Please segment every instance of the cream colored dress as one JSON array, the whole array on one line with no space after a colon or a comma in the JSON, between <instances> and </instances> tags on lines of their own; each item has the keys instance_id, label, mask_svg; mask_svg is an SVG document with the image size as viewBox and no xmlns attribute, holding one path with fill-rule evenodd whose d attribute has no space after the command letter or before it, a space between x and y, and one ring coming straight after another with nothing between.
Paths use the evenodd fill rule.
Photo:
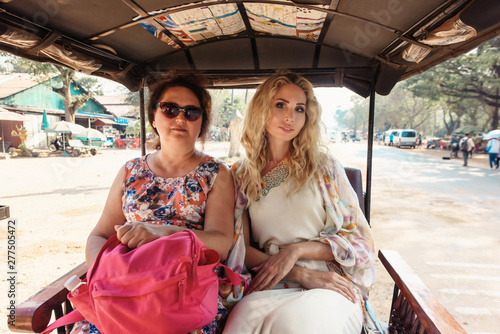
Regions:
<instances>
[{"instance_id":1,"label":"cream colored dress","mask_svg":"<svg viewBox=\"0 0 500 334\"><path fill-rule=\"evenodd\" d=\"M331 290L321 289L305 290L298 283L282 281L271 290L251 293L243 298L232 311L225 327L224 333L273 333L347 333L360 334L363 322L363 315L360 301L354 304L339 294ZM280 250L280 246L315 239L324 228L330 216L326 214L324 202L317 183L298 192L287 196L288 184L286 180L288 173L286 166L280 163L264 177L265 187L257 202L250 204L249 212L253 240L269 255L275 254ZM299 260L296 264L313 270L329 271L325 261Z\"/></svg>"}]
</instances>

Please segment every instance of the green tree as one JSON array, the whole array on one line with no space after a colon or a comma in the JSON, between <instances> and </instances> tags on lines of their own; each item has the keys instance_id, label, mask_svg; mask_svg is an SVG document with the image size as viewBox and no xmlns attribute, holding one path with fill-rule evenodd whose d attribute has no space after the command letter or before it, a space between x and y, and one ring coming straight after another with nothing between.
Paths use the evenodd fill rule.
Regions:
<instances>
[{"instance_id":1,"label":"green tree","mask_svg":"<svg viewBox=\"0 0 500 334\"><path fill-rule=\"evenodd\" d=\"M346 115L349 113L350 109L341 109L340 105L339 107L338 105L333 116L340 129L348 127L345 120Z\"/></svg>"},{"instance_id":2,"label":"green tree","mask_svg":"<svg viewBox=\"0 0 500 334\"><path fill-rule=\"evenodd\" d=\"M376 124L386 130L389 128L401 128L420 129L426 121L430 118L431 114L429 106L425 99L414 95L413 93L401 85L397 85L393 90L389 96L382 97L378 98L380 105L377 107L381 110L380 114L376 115Z\"/></svg>"},{"instance_id":3,"label":"green tree","mask_svg":"<svg viewBox=\"0 0 500 334\"><path fill-rule=\"evenodd\" d=\"M240 97L235 97L232 101L230 97L226 97L223 102L221 106L218 110L213 109L214 113L212 124L218 127L228 127L228 123L236 111L240 111L241 114L243 114L244 106L242 102Z\"/></svg>"},{"instance_id":4,"label":"green tree","mask_svg":"<svg viewBox=\"0 0 500 334\"><path fill-rule=\"evenodd\" d=\"M351 100L354 104L352 108L344 115L343 122L348 128L354 130L354 131L361 130L365 132L367 128L368 115L369 109L368 107L369 101L368 99L364 99L358 96L352 96Z\"/></svg>"},{"instance_id":5,"label":"green tree","mask_svg":"<svg viewBox=\"0 0 500 334\"><path fill-rule=\"evenodd\" d=\"M483 44L476 49L460 57L452 59L435 67L428 71L407 80L406 85L415 95L433 100L441 105L448 117L445 124L448 130L452 130L461 124L462 119L472 125L481 126L481 122L486 118L490 123L492 129L496 129L499 125L500 89L500 38L496 38Z\"/></svg>"},{"instance_id":6,"label":"green tree","mask_svg":"<svg viewBox=\"0 0 500 334\"><path fill-rule=\"evenodd\" d=\"M23 73L30 73L37 81L42 82L49 86L54 92L60 95L63 100L65 112L65 120L74 124L76 111L98 92L102 94L102 90L98 84L98 80L94 78L76 79L76 71L62 66L45 63L34 62L27 59L14 56L10 56L7 61L12 67L14 72ZM79 95L72 95L71 90L71 83L78 90L77 80L86 91Z\"/></svg>"}]
</instances>

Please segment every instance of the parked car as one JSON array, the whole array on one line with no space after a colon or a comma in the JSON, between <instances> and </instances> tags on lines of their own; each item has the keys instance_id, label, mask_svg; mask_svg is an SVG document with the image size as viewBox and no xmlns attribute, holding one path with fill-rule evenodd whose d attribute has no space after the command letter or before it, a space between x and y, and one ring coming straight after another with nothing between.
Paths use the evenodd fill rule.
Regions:
<instances>
[{"instance_id":1,"label":"parked car","mask_svg":"<svg viewBox=\"0 0 500 334\"><path fill-rule=\"evenodd\" d=\"M409 129L402 129L404 130L399 130L397 134L394 138L394 143L396 147L400 148L404 146L414 148L416 147L417 133L415 130Z\"/></svg>"},{"instance_id":2,"label":"parked car","mask_svg":"<svg viewBox=\"0 0 500 334\"><path fill-rule=\"evenodd\" d=\"M334 131L330 131L329 136L329 141L333 143L336 143L336 132Z\"/></svg>"}]
</instances>

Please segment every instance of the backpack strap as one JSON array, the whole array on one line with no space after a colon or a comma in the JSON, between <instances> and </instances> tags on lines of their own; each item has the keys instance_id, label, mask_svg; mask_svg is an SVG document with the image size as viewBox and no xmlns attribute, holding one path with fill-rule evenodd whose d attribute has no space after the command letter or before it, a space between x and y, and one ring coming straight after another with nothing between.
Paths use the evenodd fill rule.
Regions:
<instances>
[{"instance_id":1,"label":"backpack strap","mask_svg":"<svg viewBox=\"0 0 500 334\"><path fill-rule=\"evenodd\" d=\"M64 316L59 318L46 328L41 334L46 334L50 333L54 330L59 327L78 322L86 318L76 309L75 309ZM91 277L95 270L99 262L102 255L107 248L111 246L115 246L120 243L115 234L107 240L105 244L101 249L98 255L87 273L87 277Z\"/></svg>"},{"instance_id":2,"label":"backpack strap","mask_svg":"<svg viewBox=\"0 0 500 334\"><path fill-rule=\"evenodd\" d=\"M110 237L102 247L96 258L93 262L87 273L87 278L88 278L92 277L95 271L105 250L109 248L110 247L114 248L115 247L121 243L117 238L117 237L116 233L114 235Z\"/></svg>"},{"instance_id":3,"label":"backpack strap","mask_svg":"<svg viewBox=\"0 0 500 334\"><path fill-rule=\"evenodd\" d=\"M224 268L226 273L226 278L220 279L219 280L220 283L229 284L234 285L232 286L237 286L243 281L245 285L245 290L247 285L246 280L243 279L243 278L228 267L222 264L219 264L216 266Z\"/></svg>"},{"instance_id":4,"label":"backpack strap","mask_svg":"<svg viewBox=\"0 0 500 334\"><path fill-rule=\"evenodd\" d=\"M83 315L77 310L75 309L63 317L61 317L55 321L44 330L41 334L48 334L59 327L78 322L79 321L84 320L84 319Z\"/></svg>"}]
</instances>

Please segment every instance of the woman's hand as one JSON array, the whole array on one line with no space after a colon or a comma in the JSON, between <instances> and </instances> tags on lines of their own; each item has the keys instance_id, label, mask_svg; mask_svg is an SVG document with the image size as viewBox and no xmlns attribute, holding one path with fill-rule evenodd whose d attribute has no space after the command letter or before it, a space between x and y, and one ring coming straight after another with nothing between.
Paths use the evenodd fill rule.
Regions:
<instances>
[{"instance_id":1,"label":"woman's hand","mask_svg":"<svg viewBox=\"0 0 500 334\"><path fill-rule=\"evenodd\" d=\"M279 252L269 257L268 259L258 266L251 269L257 273L253 280L247 291L248 294L255 291L268 290L272 288L289 273L296 263L300 256L298 244L290 245Z\"/></svg>"},{"instance_id":2,"label":"woman's hand","mask_svg":"<svg viewBox=\"0 0 500 334\"><path fill-rule=\"evenodd\" d=\"M117 237L120 242L125 245L132 249L140 246L147 243L155 240L163 236L169 235L182 230L182 228L174 226L166 225L158 225L141 222L132 223L123 225L116 225L115 229L117 233Z\"/></svg>"},{"instance_id":3,"label":"woman's hand","mask_svg":"<svg viewBox=\"0 0 500 334\"><path fill-rule=\"evenodd\" d=\"M309 289L319 288L332 290L340 294L355 304L357 297L351 283L349 280L334 272L322 271L316 271L296 266L294 269L293 279L301 284L304 288Z\"/></svg>"}]
</instances>

